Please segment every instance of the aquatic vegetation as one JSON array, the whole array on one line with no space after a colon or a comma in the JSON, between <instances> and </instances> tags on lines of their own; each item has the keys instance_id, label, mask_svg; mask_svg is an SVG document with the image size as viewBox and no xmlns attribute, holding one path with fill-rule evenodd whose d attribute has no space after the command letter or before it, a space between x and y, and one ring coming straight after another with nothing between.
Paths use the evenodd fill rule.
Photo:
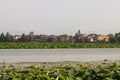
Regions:
<instances>
[{"instance_id":1,"label":"aquatic vegetation","mask_svg":"<svg viewBox=\"0 0 120 80\"><path fill-rule=\"evenodd\" d=\"M25 67L21 67L7 66L1 66L0 69L0 80L120 80L120 64L114 63L109 63L109 64L107 63L100 65L95 66L94 64L94 66L89 63L86 65L81 64L77 64L74 66L71 65L67 66L53 66L49 67L47 66L40 66L36 65L38 66L33 65Z\"/></svg>"},{"instance_id":2,"label":"aquatic vegetation","mask_svg":"<svg viewBox=\"0 0 120 80\"><path fill-rule=\"evenodd\" d=\"M18 42L19 43L11 42L0 42L0 49L42 49L57 48L120 48L120 44L118 43L68 43L62 42L64 43L60 42L53 42L55 43L51 42L20 42L22 43Z\"/></svg>"}]
</instances>

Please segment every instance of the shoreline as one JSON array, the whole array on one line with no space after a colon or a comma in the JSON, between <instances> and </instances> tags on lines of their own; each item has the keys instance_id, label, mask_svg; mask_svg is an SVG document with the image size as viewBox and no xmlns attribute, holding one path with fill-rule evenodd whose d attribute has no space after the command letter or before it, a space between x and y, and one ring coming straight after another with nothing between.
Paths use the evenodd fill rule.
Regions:
<instances>
[{"instance_id":1,"label":"shoreline","mask_svg":"<svg viewBox=\"0 0 120 80\"><path fill-rule=\"evenodd\" d=\"M114 64L112 63L120 64L120 60L111 60L103 59L105 60L95 61L85 61L87 62L79 61L65 61L51 62L19 62L13 63L9 63L3 62L5 63L0 63L0 66L10 66L11 65L17 67L22 67L34 65L35 66L43 66L47 67L58 66L70 66L68 65L73 66L74 66L78 64L87 65L91 65L95 66L107 64Z\"/></svg>"}]
</instances>

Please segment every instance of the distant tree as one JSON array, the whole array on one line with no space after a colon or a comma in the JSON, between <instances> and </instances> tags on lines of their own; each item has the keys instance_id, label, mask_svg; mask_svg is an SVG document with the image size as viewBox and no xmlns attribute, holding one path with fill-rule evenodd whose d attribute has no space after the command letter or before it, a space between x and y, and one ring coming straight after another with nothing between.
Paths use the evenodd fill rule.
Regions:
<instances>
[{"instance_id":1,"label":"distant tree","mask_svg":"<svg viewBox=\"0 0 120 80\"><path fill-rule=\"evenodd\" d=\"M27 42L28 41L27 36L23 33L21 37L20 42Z\"/></svg>"},{"instance_id":2,"label":"distant tree","mask_svg":"<svg viewBox=\"0 0 120 80\"><path fill-rule=\"evenodd\" d=\"M0 36L0 42L5 42L5 37L3 31Z\"/></svg>"},{"instance_id":3,"label":"distant tree","mask_svg":"<svg viewBox=\"0 0 120 80\"><path fill-rule=\"evenodd\" d=\"M109 36L109 42L112 43L116 43L117 41L114 35L112 34L107 35Z\"/></svg>"},{"instance_id":4,"label":"distant tree","mask_svg":"<svg viewBox=\"0 0 120 80\"><path fill-rule=\"evenodd\" d=\"M81 42L81 43L85 42L85 37L82 35L77 35L76 33L75 38L76 43L77 42Z\"/></svg>"},{"instance_id":5,"label":"distant tree","mask_svg":"<svg viewBox=\"0 0 120 80\"><path fill-rule=\"evenodd\" d=\"M109 37L112 38L110 37L115 37L114 34L108 34Z\"/></svg>"},{"instance_id":6,"label":"distant tree","mask_svg":"<svg viewBox=\"0 0 120 80\"><path fill-rule=\"evenodd\" d=\"M118 43L120 43L120 31L119 33L115 33L115 37Z\"/></svg>"},{"instance_id":7,"label":"distant tree","mask_svg":"<svg viewBox=\"0 0 120 80\"><path fill-rule=\"evenodd\" d=\"M27 35L27 39L29 42L33 42L32 41L33 36L29 35L28 37Z\"/></svg>"},{"instance_id":8,"label":"distant tree","mask_svg":"<svg viewBox=\"0 0 120 80\"><path fill-rule=\"evenodd\" d=\"M47 40L49 42L53 42L54 40L53 39L49 37Z\"/></svg>"},{"instance_id":9,"label":"distant tree","mask_svg":"<svg viewBox=\"0 0 120 80\"><path fill-rule=\"evenodd\" d=\"M53 38L50 37L46 40L49 42L56 42L57 40Z\"/></svg>"},{"instance_id":10,"label":"distant tree","mask_svg":"<svg viewBox=\"0 0 120 80\"><path fill-rule=\"evenodd\" d=\"M85 42L85 38L83 37L82 36L80 40L79 38L79 42L84 43Z\"/></svg>"},{"instance_id":11,"label":"distant tree","mask_svg":"<svg viewBox=\"0 0 120 80\"><path fill-rule=\"evenodd\" d=\"M87 37L84 37L85 43L89 43L89 42Z\"/></svg>"},{"instance_id":12,"label":"distant tree","mask_svg":"<svg viewBox=\"0 0 120 80\"><path fill-rule=\"evenodd\" d=\"M5 42L11 42L12 40L12 36L8 33L10 32L7 32L5 38Z\"/></svg>"},{"instance_id":13,"label":"distant tree","mask_svg":"<svg viewBox=\"0 0 120 80\"><path fill-rule=\"evenodd\" d=\"M117 37L116 39L119 44L120 42L120 37Z\"/></svg>"},{"instance_id":14,"label":"distant tree","mask_svg":"<svg viewBox=\"0 0 120 80\"><path fill-rule=\"evenodd\" d=\"M116 43L117 41L115 37L111 37L109 41L111 43Z\"/></svg>"}]
</instances>

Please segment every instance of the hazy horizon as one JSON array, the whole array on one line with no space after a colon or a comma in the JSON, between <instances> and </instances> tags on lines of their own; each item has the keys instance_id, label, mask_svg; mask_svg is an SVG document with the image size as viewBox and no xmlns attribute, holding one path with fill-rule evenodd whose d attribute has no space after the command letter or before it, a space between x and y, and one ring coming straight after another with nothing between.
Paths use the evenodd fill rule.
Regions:
<instances>
[{"instance_id":1,"label":"hazy horizon","mask_svg":"<svg viewBox=\"0 0 120 80\"><path fill-rule=\"evenodd\" d=\"M19 34L23 33L27 34L31 31L34 31L35 34L66 34L73 35L79 30L81 30L81 33L90 34L88 33L105 34L120 32L120 21L119 23L120 15L120 0L0 0L0 32L9 32L12 34Z\"/></svg>"}]
</instances>

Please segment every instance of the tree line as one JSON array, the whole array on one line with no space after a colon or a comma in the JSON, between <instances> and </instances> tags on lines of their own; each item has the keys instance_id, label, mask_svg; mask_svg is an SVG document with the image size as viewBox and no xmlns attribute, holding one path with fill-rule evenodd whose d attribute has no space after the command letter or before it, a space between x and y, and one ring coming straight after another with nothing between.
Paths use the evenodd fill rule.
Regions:
<instances>
[{"instance_id":1,"label":"tree line","mask_svg":"<svg viewBox=\"0 0 120 80\"><path fill-rule=\"evenodd\" d=\"M111 34L108 35L110 39L109 40L110 43L120 43L120 31L119 33L115 33L115 35Z\"/></svg>"},{"instance_id":2,"label":"tree line","mask_svg":"<svg viewBox=\"0 0 120 80\"><path fill-rule=\"evenodd\" d=\"M0 34L0 42L15 42L17 41L14 41L13 36L14 35L9 34L9 33L8 31L5 35L3 32ZM120 32L116 33L114 34L116 35L112 34L108 34L109 38L109 42L112 43L120 43ZM17 42L30 42L32 41L32 37L29 35L25 35L24 33L20 36L22 37L18 39ZM82 42L83 43L88 42L86 38L82 37L81 38L81 39L74 38L76 39L75 42ZM52 42L53 40L52 41L48 39L47 43L48 42Z\"/></svg>"},{"instance_id":3,"label":"tree line","mask_svg":"<svg viewBox=\"0 0 120 80\"><path fill-rule=\"evenodd\" d=\"M15 42L12 35L8 34L10 33L8 32L5 34L2 32L0 36L0 42ZM20 39L17 40L17 42L29 42L30 40L30 36L28 36L23 33Z\"/></svg>"}]
</instances>

